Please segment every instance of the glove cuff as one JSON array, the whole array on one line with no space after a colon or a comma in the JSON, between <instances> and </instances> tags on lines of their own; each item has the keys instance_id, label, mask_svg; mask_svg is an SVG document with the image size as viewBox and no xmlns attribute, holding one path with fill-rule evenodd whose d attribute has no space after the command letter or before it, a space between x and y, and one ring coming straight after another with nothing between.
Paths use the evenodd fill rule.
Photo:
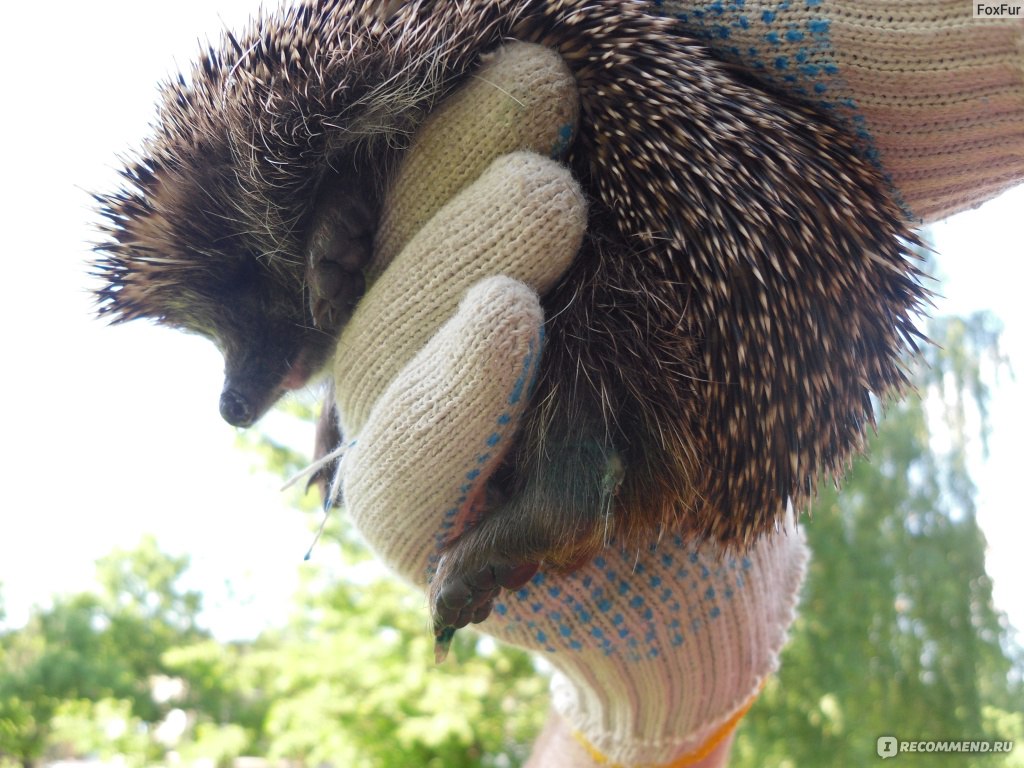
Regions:
<instances>
[{"instance_id":1,"label":"glove cuff","mask_svg":"<svg viewBox=\"0 0 1024 768\"><path fill-rule=\"evenodd\" d=\"M749 701L721 724L712 730L705 736L695 736L693 740L697 745L660 766L638 766L633 768L691 768L707 758L727 740L734 732L739 723L756 701L760 690ZM588 741L585 735L575 730L572 735L587 754L599 765L612 767L617 765L612 762L610 758L602 753Z\"/></svg>"},{"instance_id":2,"label":"glove cuff","mask_svg":"<svg viewBox=\"0 0 1024 768\"><path fill-rule=\"evenodd\" d=\"M720 565L731 560L708 545L687 558L690 575L682 580L694 584L684 605L657 631L663 652L630 658L623 654L596 659L592 654L552 654L549 658L558 671L552 682L553 706L590 747L613 764L630 766L663 765L686 757L693 761L716 736L725 737L750 705L768 676L777 669L779 655L793 619L808 556L802 535L797 531L764 538L732 568ZM674 625L682 623L683 641L673 646ZM710 593L731 590L734 594L706 599ZM649 562L643 574L654 578L654 566Z\"/></svg>"},{"instance_id":3,"label":"glove cuff","mask_svg":"<svg viewBox=\"0 0 1024 768\"><path fill-rule=\"evenodd\" d=\"M825 0L786 4L771 0L749 0L743 3L668 1L656 4L663 13L677 18L720 57L739 62L765 82L823 110L861 138L864 154L884 171L911 220L932 221L978 205L1024 179L1024 25L1020 20L972 18L971 4L960 0Z\"/></svg>"}]
</instances>

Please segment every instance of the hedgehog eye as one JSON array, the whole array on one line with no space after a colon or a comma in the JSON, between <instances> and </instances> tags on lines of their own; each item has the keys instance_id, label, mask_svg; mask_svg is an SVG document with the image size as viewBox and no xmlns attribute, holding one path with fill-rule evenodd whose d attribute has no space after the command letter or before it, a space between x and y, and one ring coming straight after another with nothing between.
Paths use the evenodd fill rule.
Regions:
<instances>
[{"instance_id":1,"label":"hedgehog eye","mask_svg":"<svg viewBox=\"0 0 1024 768\"><path fill-rule=\"evenodd\" d=\"M255 281L258 275L259 267L257 260L247 256L239 260L234 276L235 282L239 284L246 284Z\"/></svg>"},{"instance_id":2,"label":"hedgehog eye","mask_svg":"<svg viewBox=\"0 0 1024 768\"><path fill-rule=\"evenodd\" d=\"M246 292L252 289L258 282L260 269L256 259L247 257L235 259L230 269L226 269L220 284L221 291L225 294L237 294Z\"/></svg>"}]
</instances>

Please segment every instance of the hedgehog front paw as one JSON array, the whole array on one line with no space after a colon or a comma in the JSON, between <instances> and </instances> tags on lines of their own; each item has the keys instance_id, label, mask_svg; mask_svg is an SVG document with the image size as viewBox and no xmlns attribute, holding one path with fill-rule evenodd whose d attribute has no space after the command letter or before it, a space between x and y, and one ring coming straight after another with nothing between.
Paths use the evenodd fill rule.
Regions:
<instances>
[{"instance_id":1,"label":"hedgehog front paw","mask_svg":"<svg viewBox=\"0 0 1024 768\"><path fill-rule=\"evenodd\" d=\"M315 326L329 333L337 332L348 319L365 290L365 280L362 270L371 260L376 216L372 195L368 195L359 179L340 176L325 183L319 194L308 231L306 250L307 265L306 280L312 317Z\"/></svg>"},{"instance_id":2,"label":"hedgehog front paw","mask_svg":"<svg viewBox=\"0 0 1024 768\"><path fill-rule=\"evenodd\" d=\"M334 333L339 331L351 316L357 303L365 290L365 280L361 272L346 269L342 262L327 257L310 261L307 277L310 297L310 309L314 325L325 332Z\"/></svg>"}]
</instances>

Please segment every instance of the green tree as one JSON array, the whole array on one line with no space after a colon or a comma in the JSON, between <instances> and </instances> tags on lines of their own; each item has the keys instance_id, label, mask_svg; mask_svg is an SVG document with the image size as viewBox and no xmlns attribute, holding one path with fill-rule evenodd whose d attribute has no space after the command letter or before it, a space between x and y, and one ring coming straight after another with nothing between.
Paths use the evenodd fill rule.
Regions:
<instances>
[{"instance_id":1,"label":"green tree","mask_svg":"<svg viewBox=\"0 0 1024 768\"><path fill-rule=\"evenodd\" d=\"M248 754L262 754L267 750L263 732L267 711L273 702L272 679L276 671L261 667L263 655L276 646L277 639L265 639L255 642L233 642L225 645L211 638L171 649L163 655L169 673L185 682L185 696L176 704L194 715L194 726L179 750L183 756L202 757L225 763L231 758Z\"/></svg>"},{"instance_id":2,"label":"green tree","mask_svg":"<svg viewBox=\"0 0 1024 768\"><path fill-rule=\"evenodd\" d=\"M263 690L269 703L262 742L269 757L342 766L474 766L523 764L547 709L546 682L528 655L461 632L453 651L459 663L436 666L422 596L397 581L376 563L341 514L331 515L315 560L328 561L323 565L305 564L302 586L291 621L281 630L263 635L247 653L244 665L250 669L249 681ZM273 472L287 477L303 465L302 456L288 445L265 434L241 438ZM304 422L312 419L308 405L292 402L288 407L293 417ZM314 510L311 497L296 501Z\"/></svg>"},{"instance_id":3,"label":"green tree","mask_svg":"<svg viewBox=\"0 0 1024 768\"><path fill-rule=\"evenodd\" d=\"M264 653L261 661L273 674L274 695L266 726L270 756L340 766L493 766L499 754L507 756L510 765L522 763L544 712L546 685L525 653L478 643L468 634L455 650L459 663L436 666L432 658L432 639L424 624L423 599L389 577L356 580L352 578L324 582L320 574L311 573L296 618L281 635L279 646Z\"/></svg>"},{"instance_id":4,"label":"green tree","mask_svg":"<svg viewBox=\"0 0 1024 768\"><path fill-rule=\"evenodd\" d=\"M1020 650L1012 645L1005 620L993 607L990 581L984 570L985 540L975 518L974 490L966 467L974 422L984 435L986 361L998 361L997 333L991 318L981 315L966 319L944 319L931 324L930 335L938 344L925 350L926 365L918 367L918 394L890 406L863 460L857 461L840 491L823 489L813 515L803 526L813 553L800 614L783 657L781 670L746 719L736 742L734 766L838 766L877 765L876 738L892 734L907 739L1022 739L1021 721L1010 714L1024 711ZM1009 765L992 756L958 759L957 765ZM900 755L901 764L934 764L934 755Z\"/></svg>"},{"instance_id":5,"label":"green tree","mask_svg":"<svg viewBox=\"0 0 1024 768\"><path fill-rule=\"evenodd\" d=\"M134 691L129 697L133 703L133 713L152 723L160 717L163 709L151 698L150 681L153 676L172 672L163 661L164 654L172 648L196 642L209 636L197 623L202 601L200 592L180 589L178 585L190 565L188 556L173 556L161 551L152 536L147 536L132 550L117 550L96 562L96 572L100 590L99 598L104 624L101 634L134 684Z\"/></svg>"},{"instance_id":6,"label":"green tree","mask_svg":"<svg viewBox=\"0 0 1024 768\"><path fill-rule=\"evenodd\" d=\"M181 592L176 584L189 564L186 558L176 558L161 552L150 537L133 550L114 552L97 564L98 591L56 597L49 608L33 610L25 626L0 633L0 757L9 757L29 766L53 749L68 750L67 733L86 733L79 725L89 712L123 711L140 722L157 723L167 707L152 698L152 678L168 671L161 658L170 647L191 643L205 635L195 623L201 605L197 592ZM54 742L54 726L62 723L63 734Z\"/></svg>"},{"instance_id":7,"label":"green tree","mask_svg":"<svg viewBox=\"0 0 1024 768\"><path fill-rule=\"evenodd\" d=\"M131 712L131 702L126 700L104 699L96 700L69 700L61 701L50 724L51 731L48 737L48 757L73 758L88 755L108 759L117 759L125 766L142 766L158 753L150 738L144 723Z\"/></svg>"}]
</instances>

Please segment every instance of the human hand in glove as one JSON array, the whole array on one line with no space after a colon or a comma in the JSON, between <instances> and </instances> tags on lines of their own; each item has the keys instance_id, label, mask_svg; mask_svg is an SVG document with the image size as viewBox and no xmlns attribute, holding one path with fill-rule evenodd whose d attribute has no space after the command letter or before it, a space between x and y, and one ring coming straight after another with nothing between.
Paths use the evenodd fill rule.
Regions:
<instances>
[{"instance_id":1,"label":"human hand in glove","mask_svg":"<svg viewBox=\"0 0 1024 768\"><path fill-rule=\"evenodd\" d=\"M523 412L543 342L543 315L537 296L551 286L575 255L585 227L585 202L567 170L536 152L561 145L574 101L572 80L556 56L535 46L513 45L500 54L421 130L385 208L373 283L341 337L335 381L342 430L352 443L339 471L345 504L359 530L389 565L414 584L426 589L450 542L487 511L487 478L499 465ZM639 765L701 759L722 744L773 668L792 615L806 555L800 536L782 533L762 541L745 555L728 555L708 546L700 550L668 534L641 551L621 551L611 542L603 555L569 575L514 567L496 574L484 601L467 594L468 611L459 623L494 613L480 628L505 640L543 653L556 668L555 704L588 759ZM516 114L511 124L537 126L508 136L508 109ZM469 148L476 150L488 145L460 171ZM438 626L442 648L451 626Z\"/></svg>"}]
</instances>

